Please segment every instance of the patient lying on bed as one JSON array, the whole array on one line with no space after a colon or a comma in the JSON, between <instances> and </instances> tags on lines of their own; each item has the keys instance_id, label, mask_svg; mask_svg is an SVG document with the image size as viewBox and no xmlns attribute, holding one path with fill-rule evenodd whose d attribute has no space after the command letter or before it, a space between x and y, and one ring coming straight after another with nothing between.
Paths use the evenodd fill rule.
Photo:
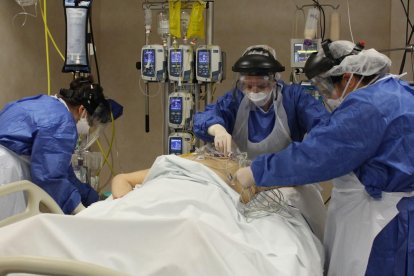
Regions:
<instances>
[{"instance_id":1,"label":"patient lying on bed","mask_svg":"<svg viewBox=\"0 0 414 276\"><path fill-rule=\"evenodd\" d=\"M97 202L75 216L68 216L45 214L36 216L0 229L0 256L21 255L32 255L69 258L97 264L135 275L322 275L323 250L319 241L313 234L298 209L289 207L277 213L271 213L249 221L239 212L240 196L225 180L231 179L231 173L218 167L216 172L204 165L184 158L169 155L158 157L149 171L140 173L143 185L137 187L130 192L116 191L118 178L114 180L114 196L122 198ZM134 178L131 183L142 182ZM132 189L130 184L128 190Z\"/></svg>"},{"instance_id":2,"label":"patient lying on bed","mask_svg":"<svg viewBox=\"0 0 414 276\"><path fill-rule=\"evenodd\" d=\"M200 152L182 155L180 157L202 164L210 169L235 191L241 195L240 201L247 204L258 191L255 187L248 190L242 188L241 184L236 181L233 181L233 176L236 171L248 161L245 155L241 154L230 157L215 156L209 149L205 148L200 150ZM119 198L131 191L138 185L142 185L146 178L150 169L146 169L129 173L119 174L112 179L111 185L112 195L114 199Z\"/></svg>"}]
</instances>

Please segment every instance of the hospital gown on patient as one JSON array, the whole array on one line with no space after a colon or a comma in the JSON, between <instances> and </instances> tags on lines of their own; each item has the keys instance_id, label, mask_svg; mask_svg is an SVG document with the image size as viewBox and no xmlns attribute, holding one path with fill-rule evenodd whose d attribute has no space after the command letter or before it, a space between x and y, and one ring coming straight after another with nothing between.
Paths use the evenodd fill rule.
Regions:
<instances>
[{"instance_id":1,"label":"hospital gown on patient","mask_svg":"<svg viewBox=\"0 0 414 276\"><path fill-rule=\"evenodd\" d=\"M239 195L230 188L213 172L201 164L175 156L160 156L154 163L143 185L120 199L97 202L76 216L41 215L0 229L0 256L20 254L35 254L45 256L57 256L95 263L136 275L322 275L323 250L320 243L312 233L296 209L292 209L290 215L283 216L275 214L254 220L248 224L236 209Z\"/></svg>"}]
</instances>

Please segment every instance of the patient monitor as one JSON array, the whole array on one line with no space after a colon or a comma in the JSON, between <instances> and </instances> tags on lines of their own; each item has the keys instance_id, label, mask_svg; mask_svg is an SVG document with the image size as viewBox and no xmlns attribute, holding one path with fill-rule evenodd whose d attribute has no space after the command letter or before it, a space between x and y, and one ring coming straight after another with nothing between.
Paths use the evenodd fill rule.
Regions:
<instances>
[{"instance_id":1,"label":"patient monitor","mask_svg":"<svg viewBox=\"0 0 414 276\"><path fill-rule=\"evenodd\" d=\"M306 61L311 54L318 51L320 49L321 45L321 39L314 39L310 45L305 45L304 43L304 39L291 39L291 67L294 68L303 68L305 65Z\"/></svg>"},{"instance_id":2,"label":"patient monitor","mask_svg":"<svg viewBox=\"0 0 414 276\"><path fill-rule=\"evenodd\" d=\"M169 154L175 154L177 155L189 153L192 149L192 142L193 138L191 134L190 133L182 132L176 132L170 134L168 140L168 150Z\"/></svg>"},{"instance_id":3,"label":"patient monitor","mask_svg":"<svg viewBox=\"0 0 414 276\"><path fill-rule=\"evenodd\" d=\"M222 52L219 46L215 45L202 45L197 48L196 53L196 75L197 81L202 82L221 82L223 75L223 63Z\"/></svg>"},{"instance_id":4,"label":"patient monitor","mask_svg":"<svg viewBox=\"0 0 414 276\"><path fill-rule=\"evenodd\" d=\"M161 45L145 45L141 51L141 76L143 80L148 81L164 81L166 77L166 57L164 47Z\"/></svg>"},{"instance_id":5,"label":"patient monitor","mask_svg":"<svg viewBox=\"0 0 414 276\"><path fill-rule=\"evenodd\" d=\"M177 129L190 129L192 125L193 105L194 105L193 98L192 94L187 91L180 91L169 94L169 127Z\"/></svg>"}]
</instances>

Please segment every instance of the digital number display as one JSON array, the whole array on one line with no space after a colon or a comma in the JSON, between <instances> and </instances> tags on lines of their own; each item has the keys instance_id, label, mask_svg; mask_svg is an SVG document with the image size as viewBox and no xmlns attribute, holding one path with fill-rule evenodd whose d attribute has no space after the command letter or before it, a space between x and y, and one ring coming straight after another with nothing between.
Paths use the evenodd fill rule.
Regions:
<instances>
[{"instance_id":1,"label":"digital number display","mask_svg":"<svg viewBox=\"0 0 414 276\"><path fill-rule=\"evenodd\" d=\"M198 60L199 63L202 64L208 64L210 59L210 55L209 51L199 51Z\"/></svg>"},{"instance_id":2,"label":"digital number display","mask_svg":"<svg viewBox=\"0 0 414 276\"><path fill-rule=\"evenodd\" d=\"M181 111L182 109L182 97L171 97L170 100L170 109L176 111Z\"/></svg>"},{"instance_id":3,"label":"digital number display","mask_svg":"<svg viewBox=\"0 0 414 276\"><path fill-rule=\"evenodd\" d=\"M171 57L170 55L170 61L173 63L181 63L182 58L182 54L181 51L177 50L175 50L173 51L170 52Z\"/></svg>"},{"instance_id":4,"label":"digital number display","mask_svg":"<svg viewBox=\"0 0 414 276\"><path fill-rule=\"evenodd\" d=\"M171 138L170 142L170 146L171 150L176 151L181 151L182 147L182 139L178 138Z\"/></svg>"},{"instance_id":5,"label":"digital number display","mask_svg":"<svg viewBox=\"0 0 414 276\"><path fill-rule=\"evenodd\" d=\"M148 50L144 50L144 58L143 60L145 64L150 63L155 63L155 50L151 49L146 49Z\"/></svg>"}]
</instances>

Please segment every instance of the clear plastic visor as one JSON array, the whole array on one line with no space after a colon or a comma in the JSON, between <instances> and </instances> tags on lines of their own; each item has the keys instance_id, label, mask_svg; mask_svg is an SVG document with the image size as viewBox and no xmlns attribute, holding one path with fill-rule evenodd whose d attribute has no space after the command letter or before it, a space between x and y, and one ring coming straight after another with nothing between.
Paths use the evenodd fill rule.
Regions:
<instances>
[{"instance_id":1,"label":"clear plastic visor","mask_svg":"<svg viewBox=\"0 0 414 276\"><path fill-rule=\"evenodd\" d=\"M335 90L335 87L330 77L323 77L317 76L313 78L312 77L311 81L313 85L314 85L321 95L327 98L331 98Z\"/></svg>"},{"instance_id":2,"label":"clear plastic visor","mask_svg":"<svg viewBox=\"0 0 414 276\"><path fill-rule=\"evenodd\" d=\"M269 76L250 76L242 75L238 78L237 87L238 89L245 93L258 92L270 92L272 89L275 83L274 79L273 81Z\"/></svg>"}]
</instances>

